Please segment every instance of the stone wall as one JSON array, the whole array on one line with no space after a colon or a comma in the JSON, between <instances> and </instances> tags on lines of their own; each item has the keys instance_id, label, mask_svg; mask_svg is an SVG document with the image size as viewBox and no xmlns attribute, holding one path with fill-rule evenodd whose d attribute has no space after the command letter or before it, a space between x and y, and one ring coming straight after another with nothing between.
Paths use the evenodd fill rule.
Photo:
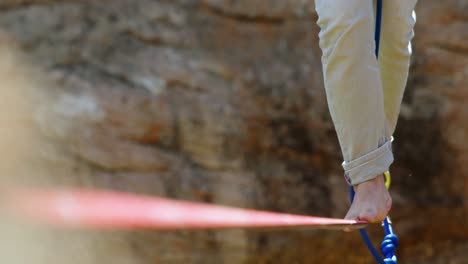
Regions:
<instances>
[{"instance_id":1,"label":"stone wall","mask_svg":"<svg viewBox=\"0 0 468 264\"><path fill-rule=\"evenodd\" d=\"M26 54L33 67L40 70L45 76L36 90L47 97L48 104L32 104L44 141L48 162L68 169L56 170L49 184L101 187L244 207L323 216L342 217L348 207L346 186L342 177L340 150L327 108L323 87L313 1L245 0L241 1L205 0L152 1L148 0L68 1L4 1L0 2L0 39ZM403 263L460 263L467 257L468 231L464 222L468 214L468 147L466 140L468 133L468 66L468 4L454 0L441 1L427 0L419 4L412 70L396 134L392 214L403 243L400 253ZM68 263L211 263L343 263L367 263L371 260L357 234L303 230L264 231L231 230L227 231L202 231L158 232L142 231L116 232L54 233L52 245L63 249ZM383 235L371 228L376 240ZM57 255L51 262L64 263Z\"/></svg>"}]
</instances>

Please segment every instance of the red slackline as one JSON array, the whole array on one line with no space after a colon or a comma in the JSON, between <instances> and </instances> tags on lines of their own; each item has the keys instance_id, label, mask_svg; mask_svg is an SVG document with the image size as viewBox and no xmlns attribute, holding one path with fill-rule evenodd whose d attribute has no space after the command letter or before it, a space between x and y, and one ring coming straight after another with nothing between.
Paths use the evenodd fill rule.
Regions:
<instances>
[{"instance_id":1,"label":"red slackline","mask_svg":"<svg viewBox=\"0 0 468 264\"><path fill-rule=\"evenodd\" d=\"M70 190L59 190L22 189L3 193L3 202L0 206L17 216L40 223L55 226L89 228L140 228L163 229L228 228L273 227L313 226L320 228L342 228L352 225L362 227L367 222L359 221L338 219L287 214L253 210L177 200L118 192L108 191L74 189Z\"/></svg>"}]
</instances>

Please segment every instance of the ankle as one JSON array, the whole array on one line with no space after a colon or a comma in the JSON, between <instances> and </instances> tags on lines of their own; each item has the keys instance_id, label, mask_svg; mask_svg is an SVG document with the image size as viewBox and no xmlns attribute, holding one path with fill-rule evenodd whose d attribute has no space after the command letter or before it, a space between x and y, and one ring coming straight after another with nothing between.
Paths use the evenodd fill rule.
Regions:
<instances>
[{"instance_id":1,"label":"ankle","mask_svg":"<svg viewBox=\"0 0 468 264\"><path fill-rule=\"evenodd\" d=\"M354 190L357 191L358 187L364 185L377 185L375 186L381 185L385 185L385 179L383 174L379 174L381 175L378 175L374 178L366 181L364 182L358 183L360 184L353 185Z\"/></svg>"}]
</instances>

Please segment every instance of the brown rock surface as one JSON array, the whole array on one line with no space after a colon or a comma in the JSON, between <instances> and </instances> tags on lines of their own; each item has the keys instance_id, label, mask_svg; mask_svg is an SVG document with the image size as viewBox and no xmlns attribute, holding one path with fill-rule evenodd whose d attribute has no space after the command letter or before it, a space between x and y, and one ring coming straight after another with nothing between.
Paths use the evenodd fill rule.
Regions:
<instances>
[{"instance_id":1,"label":"brown rock surface","mask_svg":"<svg viewBox=\"0 0 468 264\"><path fill-rule=\"evenodd\" d=\"M347 192L340 165L340 152L324 96L313 2L304 0L261 0L249 1L197 0L29 1L8 0L0 2L0 41L11 40L43 72L52 85L38 85L38 90L49 96L50 104L31 104L43 135L51 145L47 157L53 164L66 163L68 169L54 171L53 184L102 187L245 207L314 215L342 217L347 209ZM468 214L468 106L466 102L468 95L468 5L463 1L450 0L444 1L427 0L419 4L412 72L396 134L393 194L395 204L392 213L402 244L399 254L402 263L462 263L467 259L468 231L465 224ZM343 263L371 263L371 258L357 234L300 230L268 231L230 230L226 231L130 232L54 232L48 236L52 247L59 248L63 254L38 253L46 263L186 263ZM380 239L382 235L377 228L371 228L374 239Z\"/></svg>"}]
</instances>

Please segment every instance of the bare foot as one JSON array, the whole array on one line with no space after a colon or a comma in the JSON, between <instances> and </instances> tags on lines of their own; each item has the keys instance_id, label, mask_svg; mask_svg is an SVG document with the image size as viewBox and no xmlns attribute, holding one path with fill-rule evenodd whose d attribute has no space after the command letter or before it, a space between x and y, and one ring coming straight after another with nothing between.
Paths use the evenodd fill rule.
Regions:
<instances>
[{"instance_id":1,"label":"bare foot","mask_svg":"<svg viewBox=\"0 0 468 264\"><path fill-rule=\"evenodd\" d=\"M345 218L351 220L362 220L371 223L378 223L384 220L390 209L392 204L392 200L388 191L385 186L384 177L379 176L373 179L354 186L355 196L352 204ZM348 228L343 231L352 231L353 229Z\"/></svg>"}]
</instances>

